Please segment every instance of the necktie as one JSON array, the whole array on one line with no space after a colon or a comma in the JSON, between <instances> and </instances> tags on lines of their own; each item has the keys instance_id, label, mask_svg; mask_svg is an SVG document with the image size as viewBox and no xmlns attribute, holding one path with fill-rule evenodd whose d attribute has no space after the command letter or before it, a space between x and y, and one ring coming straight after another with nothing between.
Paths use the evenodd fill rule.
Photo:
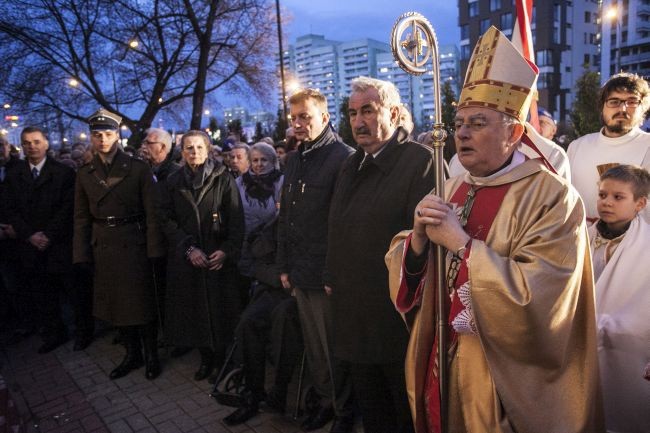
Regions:
<instances>
[{"instance_id":1,"label":"necktie","mask_svg":"<svg viewBox=\"0 0 650 433\"><path fill-rule=\"evenodd\" d=\"M39 176L39 170L35 167L33 167L31 172L34 180L35 179Z\"/></svg>"},{"instance_id":2,"label":"necktie","mask_svg":"<svg viewBox=\"0 0 650 433\"><path fill-rule=\"evenodd\" d=\"M360 171L366 168L370 165L371 165L374 159L373 155L371 154L366 154L359 167L359 171Z\"/></svg>"}]
</instances>

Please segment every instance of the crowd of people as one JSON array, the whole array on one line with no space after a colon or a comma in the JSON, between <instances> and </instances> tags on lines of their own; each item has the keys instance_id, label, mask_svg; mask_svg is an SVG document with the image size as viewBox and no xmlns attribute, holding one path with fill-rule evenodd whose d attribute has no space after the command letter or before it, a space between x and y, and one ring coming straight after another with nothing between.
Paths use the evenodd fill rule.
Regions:
<instances>
[{"instance_id":1,"label":"crowd of people","mask_svg":"<svg viewBox=\"0 0 650 433\"><path fill-rule=\"evenodd\" d=\"M88 118L91 148L80 145L52 157L46 131L34 126L24 128L20 137L25 159L11 158L5 141L0 152L2 312L21 336L37 330L44 341L38 353L48 353L68 340L68 330L62 318L59 296L65 292L74 310L74 351L92 345L96 318L115 326L126 356L109 375L115 380L143 367L149 381L165 373L157 352L161 339L177 358L197 348L201 359L194 380L214 380L231 350L244 375L241 405L223 420L233 426L255 417L261 407L284 413L288 388L303 351L317 402L301 424L305 431L317 430L331 421L330 433L351 432L359 414L366 433L430 432L650 432L650 327L645 315L650 311L649 267L640 262L650 242L650 213L646 205L650 188L650 135L639 128L650 105L650 89L645 79L624 72L611 77L600 90L601 130L570 143L568 153L552 141L557 126L547 110L539 110L539 126L528 123L537 72L495 27L479 38L459 100L453 124L456 154L451 161L443 198L435 194L436 165L429 134L412 139L412 123L393 83L361 76L352 82L348 111L356 148L344 143L331 126L326 97L316 89L300 89L289 98L292 136L278 145L268 138L249 145L229 136L223 148L215 150L208 135L199 130L184 133L176 153L169 132L151 127L132 157L119 144L120 117L102 108ZM448 294L449 317L436 317L436 291ZM438 353L439 321L448 326L446 353ZM267 358L274 370L272 387L266 388ZM441 262L436 259L436 244L449 251ZM437 273L444 274L445 287L437 288ZM440 359L446 360L445 377L441 376ZM478 61L489 53L492 62Z\"/></svg>"}]
</instances>

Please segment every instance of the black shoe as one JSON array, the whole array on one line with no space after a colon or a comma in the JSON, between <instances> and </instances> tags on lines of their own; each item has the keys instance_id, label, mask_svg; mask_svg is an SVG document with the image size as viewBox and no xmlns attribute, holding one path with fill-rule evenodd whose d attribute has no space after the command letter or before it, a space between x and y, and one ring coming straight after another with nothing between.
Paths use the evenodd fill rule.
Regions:
<instances>
[{"instance_id":1,"label":"black shoe","mask_svg":"<svg viewBox=\"0 0 650 433\"><path fill-rule=\"evenodd\" d=\"M121 364L117 367L109 374L109 378L112 380L120 378L125 376L133 370L140 368L144 365L144 361L142 353L142 347L138 327L134 326L129 326L120 328L121 339L124 343L126 348L126 354Z\"/></svg>"},{"instance_id":2,"label":"black shoe","mask_svg":"<svg viewBox=\"0 0 650 433\"><path fill-rule=\"evenodd\" d=\"M274 387L268 394L265 400L266 406L268 408L274 412L281 413L279 414L284 414L286 407L286 393L282 393L278 391Z\"/></svg>"},{"instance_id":3,"label":"black shoe","mask_svg":"<svg viewBox=\"0 0 650 433\"><path fill-rule=\"evenodd\" d=\"M198 370L194 376L194 380L199 381L203 380L207 378L211 375L214 368L214 353L211 349L207 348L199 348L201 356L201 362L200 366Z\"/></svg>"},{"instance_id":4,"label":"black shoe","mask_svg":"<svg viewBox=\"0 0 650 433\"><path fill-rule=\"evenodd\" d=\"M332 407L325 408L321 407L304 421L301 426L304 431L310 431L319 429L326 425L330 421L334 418L334 412Z\"/></svg>"},{"instance_id":5,"label":"black shoe","mask_svg":"<svg viewBox=\"0 0 650 433\"><path fill-rule=\"evenodd\" d=\"M329 433L350 433L353 431L354 423L354 418L351 414L347 416L336 416L330 429Z\"/></svg>"},{"instance_id":6,"label":"black shoe","mask_svg":"<svg viewBox=\"0 0 650 433\"><path fill-rule=\"evenodd\" d=\"M224 423L230 426L238 425L244 423L258 414L258 405L256 404L251 405L245 404L223 419Z\"/></svg>"},{"instance_id":7,"label":"black shoe","mask_svg":"<svg viewBox=\"0 0 650 433\"><path fill-rule=\"evenodd\" d=\"M127 353L127 355L119 366L114 369L109 375L110 380L114 380L123 377L130 373L133 369L134 370L138 369L144 365L144 362L141 355L130 356Z\"/></svg>"},{"instance_id":8,"label":"black shoe","mask_svg":"<svg viewBox=\"0 0 650 433\"><path fill-rule=\"evenodd\" d=\"M173 358L178 358L190 352L193 349L190 347L175 347L170 353L170 357Z\"/></svg>"},{"instance_id":9,"label":"black shoe","mask_svg":"<svg viewBox=\"0 0 650 433\"><path fill-rule=\"evenodd\" d=\"M74 343L73 350L74 351L79 351L84 350L91 344L93 340L93 336L82 336L76 338Z\"/></svg>"},{"instance_id":10,"label":"black shoe","mask_svg":"<svg viewBox=\"0 0 650 433\"><path fill-rule=\"evenodd\" d=\"M216 384L217 380L218 379L219 379L220 370L218 368L215 373L211 375L210 376L207 381L208 381L208 383L212 385Z\"/></svg>"},{"instance_id":11,"label":"black shoe","mask_svg":"<svg viewBox=\"0 0 650 433\"><path fill-rule=\"evenodd\" d=\"M194 379L195 381L199 381L203 380L207 378L212 374L213 368L212 363L204 363L202 362L199 368L196 373L195 372Z\"/></svg>"},{"instance_id":12,"label":"black shoe","mask_svg":"<svg viewBox=\"0 0 650 433\"><path fill-rule=\"evenodd\" d=\"M58 347L66 342L67 338L64 336L59 336L57 337L49 338L45 340L43 345L38 349L38 354L45 354L50 352L54 350Z\"/></svg>"},{"instance_id":13,"label":"black shoe","mask_svg":"<svg viewBox=\"0 0 650 433\"><path fill-rule=\"evenodd\" d=\"M146 361L145 366L145 376L147 380L152 380L158 377L161 373L161 367L157 356L151 358Z\"/></svg>"}]
</instances>

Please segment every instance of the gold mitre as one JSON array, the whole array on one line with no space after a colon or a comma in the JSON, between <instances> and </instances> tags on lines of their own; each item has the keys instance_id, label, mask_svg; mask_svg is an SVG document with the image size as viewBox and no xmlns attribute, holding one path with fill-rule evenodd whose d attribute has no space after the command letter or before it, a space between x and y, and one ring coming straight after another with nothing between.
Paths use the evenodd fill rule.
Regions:
<instances>
[{"instance_id":1,"label":"gold mitre","mask_svg":"<svg viewBox=\"0 0 650 433\"><path fill-rule=\"evenodd\" d=\"M461 92L457 109L468 107L486 107L514 117L525 123L534 93L532 89L537 79L538 73L537 67L526 60L509 40L496 27L492 26L479 39L474 49L468 68L463 88Z\"/></svg>"}]
</instances>

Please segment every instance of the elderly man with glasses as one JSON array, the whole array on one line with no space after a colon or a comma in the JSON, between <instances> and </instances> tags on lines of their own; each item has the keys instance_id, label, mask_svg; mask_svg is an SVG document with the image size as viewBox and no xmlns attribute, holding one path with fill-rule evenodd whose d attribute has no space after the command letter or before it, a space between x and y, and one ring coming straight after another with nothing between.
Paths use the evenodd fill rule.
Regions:
<instances>
[{"instance_id":1,"label":"elderly man with glasses","mask_svg":"<svg viewBox=\"0 0 650 433\"><path fill-rule=\"evenodd\" d=\"M529 158L517 148L520 142L529 141L524 126L538 73L502 33L492 26L479 40L472 56L454 122L456 149L467 174L450 179L445 185L445 199L429 193L418 203L413 214L413 229L397 234L386 257L392 299L410 327L410 339L406 363L406 381L416 433L438 432L446 421L448 432L603 432L597 361L593 281L583 206L579 196L566 180L552 172L551 166L543 157ZM449 293L449 314L442 319L447 325L448 344L441 360L448 365L448 407L440 404L436 323L436 272L445 273L444 293ZM448 251L444 269L435 269L434 247L437 243Z\"/></svg>"},{"instance_id":2,"label":"elderly man with glasses","mask_svg":"<svg viewBox=\"0 0 650 433\"><path fill-rule=\"evenodd\" d=\"M155 190L157 197L160 197L161 192L169 176L182 166L173 160L173 148L172 137L166 130L159 128L150 128L145 131L145 139L141 142L140 152L141 158L149 164L153 173L155 181ZM167 256L163 256L153 260L154 280L155 295L157 304L157 313L159 317L159 324L163 325L164 319L167 276ZM170 354L172 358L177 358L189 352L192 348L184 347L177 347L172 350Z\"/></svg>"},{"instance_id":3,"label":"elderly man with glasses","mask_svg":"<svg viewBox=\"0 0 650 433\"><path fill-rule=\"evenodd\" d=\"M572 173L572 183L581 195L584 202L588 219L592 221L598 218L596 204L598 196L598 177L614 164L626 164L639 165L650 170L650 134L643 131L640 127L650 106L650 88L647 81L638 75L627 73L620 73L611 77L602 87L599 102L603 127L599 132L588 134L572 142L567 149ZM643 213L645 219L650 222L650 212L647 206Z\"/></svg>"},{"instance_id":4,"label":"elderly man with glasses","mask_svg":"<svg viewBox=\"0 0 650 433\"><path fill-rule=\"evenodd\" d=\"M157 181L162 183L172 173L182 166L171 159L172 143L172 136L166 131L159 128L150 128L146 130L146 136L141 145L140 152L143 159L148 162L152 170Z\"/></svg>"}]
</instances>

